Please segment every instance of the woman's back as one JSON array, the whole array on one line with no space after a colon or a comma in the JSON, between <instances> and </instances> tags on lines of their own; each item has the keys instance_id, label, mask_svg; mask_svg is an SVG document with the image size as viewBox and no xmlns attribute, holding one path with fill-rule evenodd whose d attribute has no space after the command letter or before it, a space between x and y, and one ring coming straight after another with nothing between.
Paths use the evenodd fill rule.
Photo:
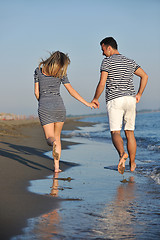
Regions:
<instances>
[{"instance_id":1,"label":"woman's back","mask_svg":"<svg viewBox=\"0 0 160 240\"><path fill-rule=\"evenodd\" d=\"M70 82L69 81L67 77L64 77L61 79L57 77L49 76L45 75L42 73L42 69L36 68L34 77L36 83L38 80L39 84L40 98L48 96L52 97L52 95L60 95L60 87L61 83L65 84Z\"/></svg>"}]
</instances>

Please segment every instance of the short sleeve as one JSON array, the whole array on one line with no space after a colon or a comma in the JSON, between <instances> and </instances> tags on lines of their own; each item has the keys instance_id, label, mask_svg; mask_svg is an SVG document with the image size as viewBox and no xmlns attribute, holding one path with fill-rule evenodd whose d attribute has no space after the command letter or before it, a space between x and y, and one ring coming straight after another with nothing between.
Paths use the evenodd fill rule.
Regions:
<instances>
[{"instance_id":1,"label":"short sleeve","mask_svg":"<svg viewBox=\"0 0 160 240\"><path fill-rule=\"evenodd\" d=\"M105 72L109 72L109 60L106 58L104 58L101 65L100 70L100 72L105 71Z\"/></svg>"},{"instance_id":2,"label":"short sleeve","mask_svg":"<svg viewBox=\"0 0 160 240\"><path fill-rule=\"evenodd\" d=\"M70 83L68 78L69 77L65 76L61 79L62 84L65 84Z\"/></svg>"},{"instance_id":3,"label":"short sleeve","mask_svg":"<svg viewBox=\"0 0 160 240\"><path fill-rule=\"evenodd\" d=\"M134 72L139 68L141 67L135 62L134 61L135 66L134 67Z\"/></svg>"},{"instance_id":4,"label":"short sleeve","mask_svg":"<svg viewBox=\"0 0 160 240\"><path fill-rule=\"evenodd\" d=\"M38 72L38 68L36 68L34 72L34 82L36 82L34 83L39 82Z\"/></svg>"}]
</instances>

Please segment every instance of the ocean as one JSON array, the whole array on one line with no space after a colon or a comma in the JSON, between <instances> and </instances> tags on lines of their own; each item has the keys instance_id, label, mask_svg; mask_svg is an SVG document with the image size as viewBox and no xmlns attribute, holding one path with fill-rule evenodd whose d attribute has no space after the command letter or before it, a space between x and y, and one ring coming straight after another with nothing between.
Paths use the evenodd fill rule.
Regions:
<instances>
[{"instance_id":1,"label":"ocean","mask_svg":"<svg viewBox=\"0 0 160 240\"><path fill-rule=\"evenodd\" d=\"M160 112L150 112L146 113L137 113L135 135L137 142L137 149L136 160L137 168L132 174L129 170L128 161L126 164L126 169L124 175L119 174L117 170L118 160L118 155L111 142L108 121L106 115L87 116L79 121L93 122L92 127L81 127L77 130L71 131L63 131L64 140L69 140L80 144L73 145L67 150L62 150L62 161L75 163L75 166L59 174L53 175L41 180L31 181L28 190L35 193L45 195L50 195L63 199L60 208L33 219L28 219L28 227L23 230L24 233L20 236L15 236L12 240L46 239L50 240L90 240L95 239L99 240L112 239L132 239L139 240L143 239L147 240L156 239L160 239ZM48 152L45 154L51 157L52 153ZM123 132L124 144L126 144Z\"/></svg>"}]
</instances>

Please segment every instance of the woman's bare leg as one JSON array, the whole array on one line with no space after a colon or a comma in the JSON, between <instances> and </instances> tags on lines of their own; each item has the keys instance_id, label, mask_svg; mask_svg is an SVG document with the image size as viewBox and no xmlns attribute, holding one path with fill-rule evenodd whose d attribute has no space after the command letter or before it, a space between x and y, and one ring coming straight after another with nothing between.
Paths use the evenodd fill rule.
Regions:
<instances>
[{"instance_id":1,"label":"woman's bare leg","mask_svg":"<svg viewBox=\"0 0 160 240\"><path fill-rule=\"evenodd\" d=\"M61 133L64 123L65 122L56 122L55 124L54 133L55 141L55 145L56 145L54 150L56 155L55 156L54 160L55 172L60 172L61 170L59 168L59 162L61 154L61 138L60 140ZM54 146L53 147L54 149ZM53 154L54 156L54 153Z\"/></svg>"},{"instance_id":2,"label":"woman's bare leg","mask_svg":"<svg viewBox=\"0 0 160 240\"><path fill-rule=\"evenodd\" d=\"M54 162L55 172L60 172L61 170L59 168L59 162L61 154L61 142L60 137L62 129L64 122L57 122L55 123L51 123L43 126L44 131L46 139L48 145L53 147L53 154Z\"/></svg>"},{"instance_id":3,"label":"woman's bare leg","mask_svg":"<svg viewBox=\"0 0 160 240\"><path fill-rule=\"evenodd\" d=\"M49 123L51 124L47 124L43 126L43 128L45 135L47 143L49 146L53 146L53 142L55 141L54 134L54 123Z\"/></svg>"}]
</instances>

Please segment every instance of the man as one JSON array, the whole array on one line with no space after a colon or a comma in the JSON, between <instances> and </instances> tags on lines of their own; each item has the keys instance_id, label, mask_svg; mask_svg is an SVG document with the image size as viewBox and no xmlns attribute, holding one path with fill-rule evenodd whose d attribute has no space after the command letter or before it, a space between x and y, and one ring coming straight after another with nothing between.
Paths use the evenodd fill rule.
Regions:
<instances>
[{"instance_id":1,"label":"man","mask_svg":"<svg viewBox=\"0 0 160 240\"><path fill-rule=\"evenodd\" d=\"M100 42L101 47L103 54L107 57L103 59L100 70L101 72L100 80L97 86L95 94L92 102L96 104L99 109L99 102L98 100L106 85L106 101L109 120L110 129L111 133L112 141L115 147L118 152L120 158L118 168L119 173L123 174L125 169L125 162L129 155L129 159L130 170L134 171L136 167L135 159L136 151L136 142L134 134L135 121L136 109L136 105L140 100L143 92L146 86L148 79L147 75L140 66L136 64L134 60L129 59L119 53L117 43L113 37L107 37ZM134 88L133 82L133 78L134 74L140 77L140 83L138 92L136 95ZM127 141L127 146L128 154L124 151L124 147L123 140L121 136L121 132L122 124L124 124L124 128L125 134Z\"/></svg>"}]
</instances>

